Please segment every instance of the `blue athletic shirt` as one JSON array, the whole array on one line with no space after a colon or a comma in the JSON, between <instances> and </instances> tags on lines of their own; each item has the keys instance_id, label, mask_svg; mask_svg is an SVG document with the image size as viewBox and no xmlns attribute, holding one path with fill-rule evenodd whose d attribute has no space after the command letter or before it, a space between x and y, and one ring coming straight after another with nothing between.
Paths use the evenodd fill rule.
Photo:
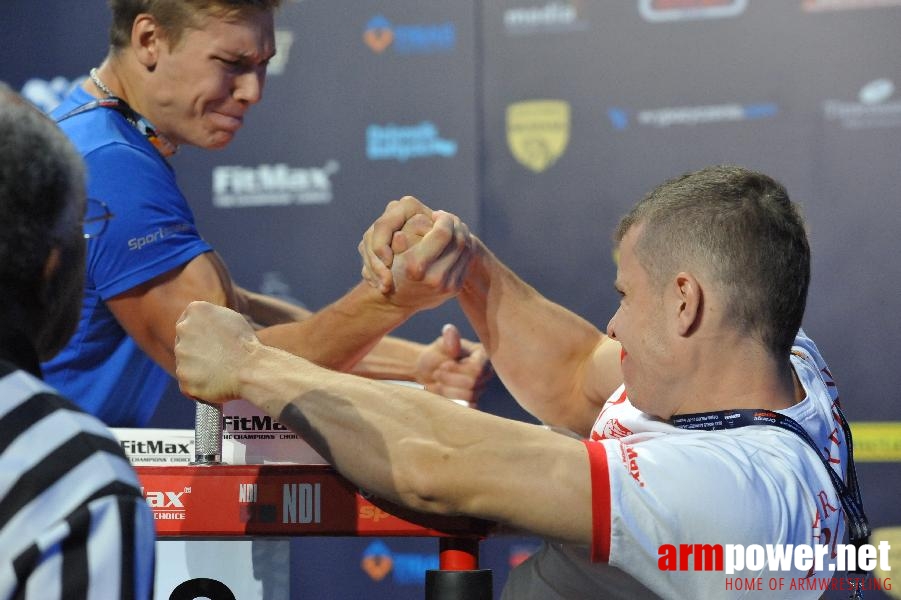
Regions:
<instances>
[{"instance_id":1,"label":"blue athletic shirt","mask_svg":"<svg viewBox=\"0 0 901 600\"><path fill-rule=\"evenodd\" d=\"M78 330L63 351L42 366L46 381L85 410L111 426L138 427L147 424L170 381L169 375L150 358L123 329L106 306L105 301L186 263L197 256L213 249L199 236L191 209L177 185L174 170L149 141L119 113L109 108L96 108L60 121L60 126L72 141L86 162L88 174L88 197L104 201L113 215L102 235L88 240L85 294ZM95 99L78 86L53 113L52 117L56 119Z\"/></svg>"}]
</instances>

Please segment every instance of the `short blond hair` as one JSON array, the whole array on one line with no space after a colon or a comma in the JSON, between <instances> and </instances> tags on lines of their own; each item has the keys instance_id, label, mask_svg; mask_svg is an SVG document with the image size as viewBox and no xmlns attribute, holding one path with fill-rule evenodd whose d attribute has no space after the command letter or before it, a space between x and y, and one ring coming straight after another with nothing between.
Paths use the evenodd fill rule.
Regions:
<instances>
[{"instance_id":1,"label":"short blond hair","mask_svg":"<svg viewBox=\"0 0 901 600\"><path fill-rule=\"evenodd\" d=\"M195 25L200 16L215 14L243 13L249 11L273 11L281 5L282 0L109 0L112 16L109 38L111 46L114 50L125 48L130 44L132 28L135 20L139 14L150 14L160 23L173 45L178 43L186 29Z\"/></svg>"}]
</instances>

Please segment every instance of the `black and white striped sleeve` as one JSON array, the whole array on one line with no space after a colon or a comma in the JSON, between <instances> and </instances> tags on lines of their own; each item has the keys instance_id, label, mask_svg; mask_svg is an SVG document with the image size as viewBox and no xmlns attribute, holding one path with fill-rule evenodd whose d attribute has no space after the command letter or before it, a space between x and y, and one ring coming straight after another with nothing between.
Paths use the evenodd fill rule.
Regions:
<instances>
[{"instance_id":1,"label":"black and white striped sleeve","mask_svg":"<svg viewBox=\"0 0 901 600\"><path fill-rule=\"evenodd\" d=\"M0 529L0 598L151 598L154 570L154 524L134 473L117 443L103 424L79 410L20 371L0 380Z\"/></svg>"}]
</instances>

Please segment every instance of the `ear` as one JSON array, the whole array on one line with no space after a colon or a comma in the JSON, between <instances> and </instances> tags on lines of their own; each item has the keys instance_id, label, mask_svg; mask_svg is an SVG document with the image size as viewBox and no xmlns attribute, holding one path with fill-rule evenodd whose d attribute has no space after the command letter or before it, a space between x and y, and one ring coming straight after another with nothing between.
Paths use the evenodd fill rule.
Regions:
<instances>
[{"instance_id":1,"label":"ear","mask_svg":"<svg viewBox=\"0 0 901 600\"><path fill-rule=\"evenodd\" d=\"M163 31L155 17L149 14L141 13L135 19L132 27L131 42L131 47L138 61L149 71L153 71L158 61L164 39Z\"/></svg>"},{"instance_id":2,"label":"ear","mask_svg":"<svg viewBox=\"0 0 901 600\"><path fill-rule=\"evenodd\" d=\"M673 280L673 290L678 308L677 313L677 330L679 335L685 336L691 333L700 323L703 304L703 293L699 281L689 272L679 272Z\"/></svg>"},{"instance_id":3,"label":"ear","mask_svg":"<svg viewBox=\"0 0 901 600\"><path fill-rule=\"evenodd\" d=\"M55 245L50 251L44 265L42 272L41 299L43 301L48 289L48 285L55 275L61 264L61 249Z\"/></svg>"},{"instance_id":4,"label":"ear","mask_svg":"<svg viewBox=\"0 0 901 600\"><path fill-rule=\"evenodd\" d=\"M42 274L42 279L44 282L48 281L53 277L60 265L61 261L61 252L59 247L54 246L51 250L45 262Z\"/></svg>"}]
</instances>

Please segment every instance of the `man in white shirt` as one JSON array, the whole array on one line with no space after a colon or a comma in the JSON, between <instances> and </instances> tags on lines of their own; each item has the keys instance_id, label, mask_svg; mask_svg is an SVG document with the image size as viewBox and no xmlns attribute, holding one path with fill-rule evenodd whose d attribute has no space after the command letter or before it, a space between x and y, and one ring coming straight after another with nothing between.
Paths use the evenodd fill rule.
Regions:
<instances>
[{"instance_id":1,"label":"man in white shirt","mask_svg":"<svg viewBox=\"0 0 901 600\"><path fill-rule=\"evenodd\" d=\"M667 545L833 544L843 538L843 504L831 475L851 474L836 390L814 345L800 331L810 275L810 255L802 218L782 186L766 175L737 167L717 166L690 173L658 186L621 221L616 233L619 255L616 287L622 298L604 333L566 309L545 299L508 269L453 215L432 211L410 196L389 205L361 242L365 277L396 303L429 305L449 279L459 286L458 300L487 350L497 373L519 403L546 425L575 432L577 438L438 402L424 410L428 396L330 372L261 344L238 316L205 304L191 304L177 327L178 376L184 392L212 402L243 396L301 433L348 478L374 493L417 510L482 517L545 537L550 543L510 575L504 599L622 597L738 597L749 592L731 586L723 569L670 568L662 561ZM753 579L770 576L768 569L745 566L727 577ZM812 445L795 433L768 423L790 421L812 438ZM780 572L784 578L831 577L831 572ZM819 590L780 590L781 597L817 597Z\"/></svg>"}]
</instances>

